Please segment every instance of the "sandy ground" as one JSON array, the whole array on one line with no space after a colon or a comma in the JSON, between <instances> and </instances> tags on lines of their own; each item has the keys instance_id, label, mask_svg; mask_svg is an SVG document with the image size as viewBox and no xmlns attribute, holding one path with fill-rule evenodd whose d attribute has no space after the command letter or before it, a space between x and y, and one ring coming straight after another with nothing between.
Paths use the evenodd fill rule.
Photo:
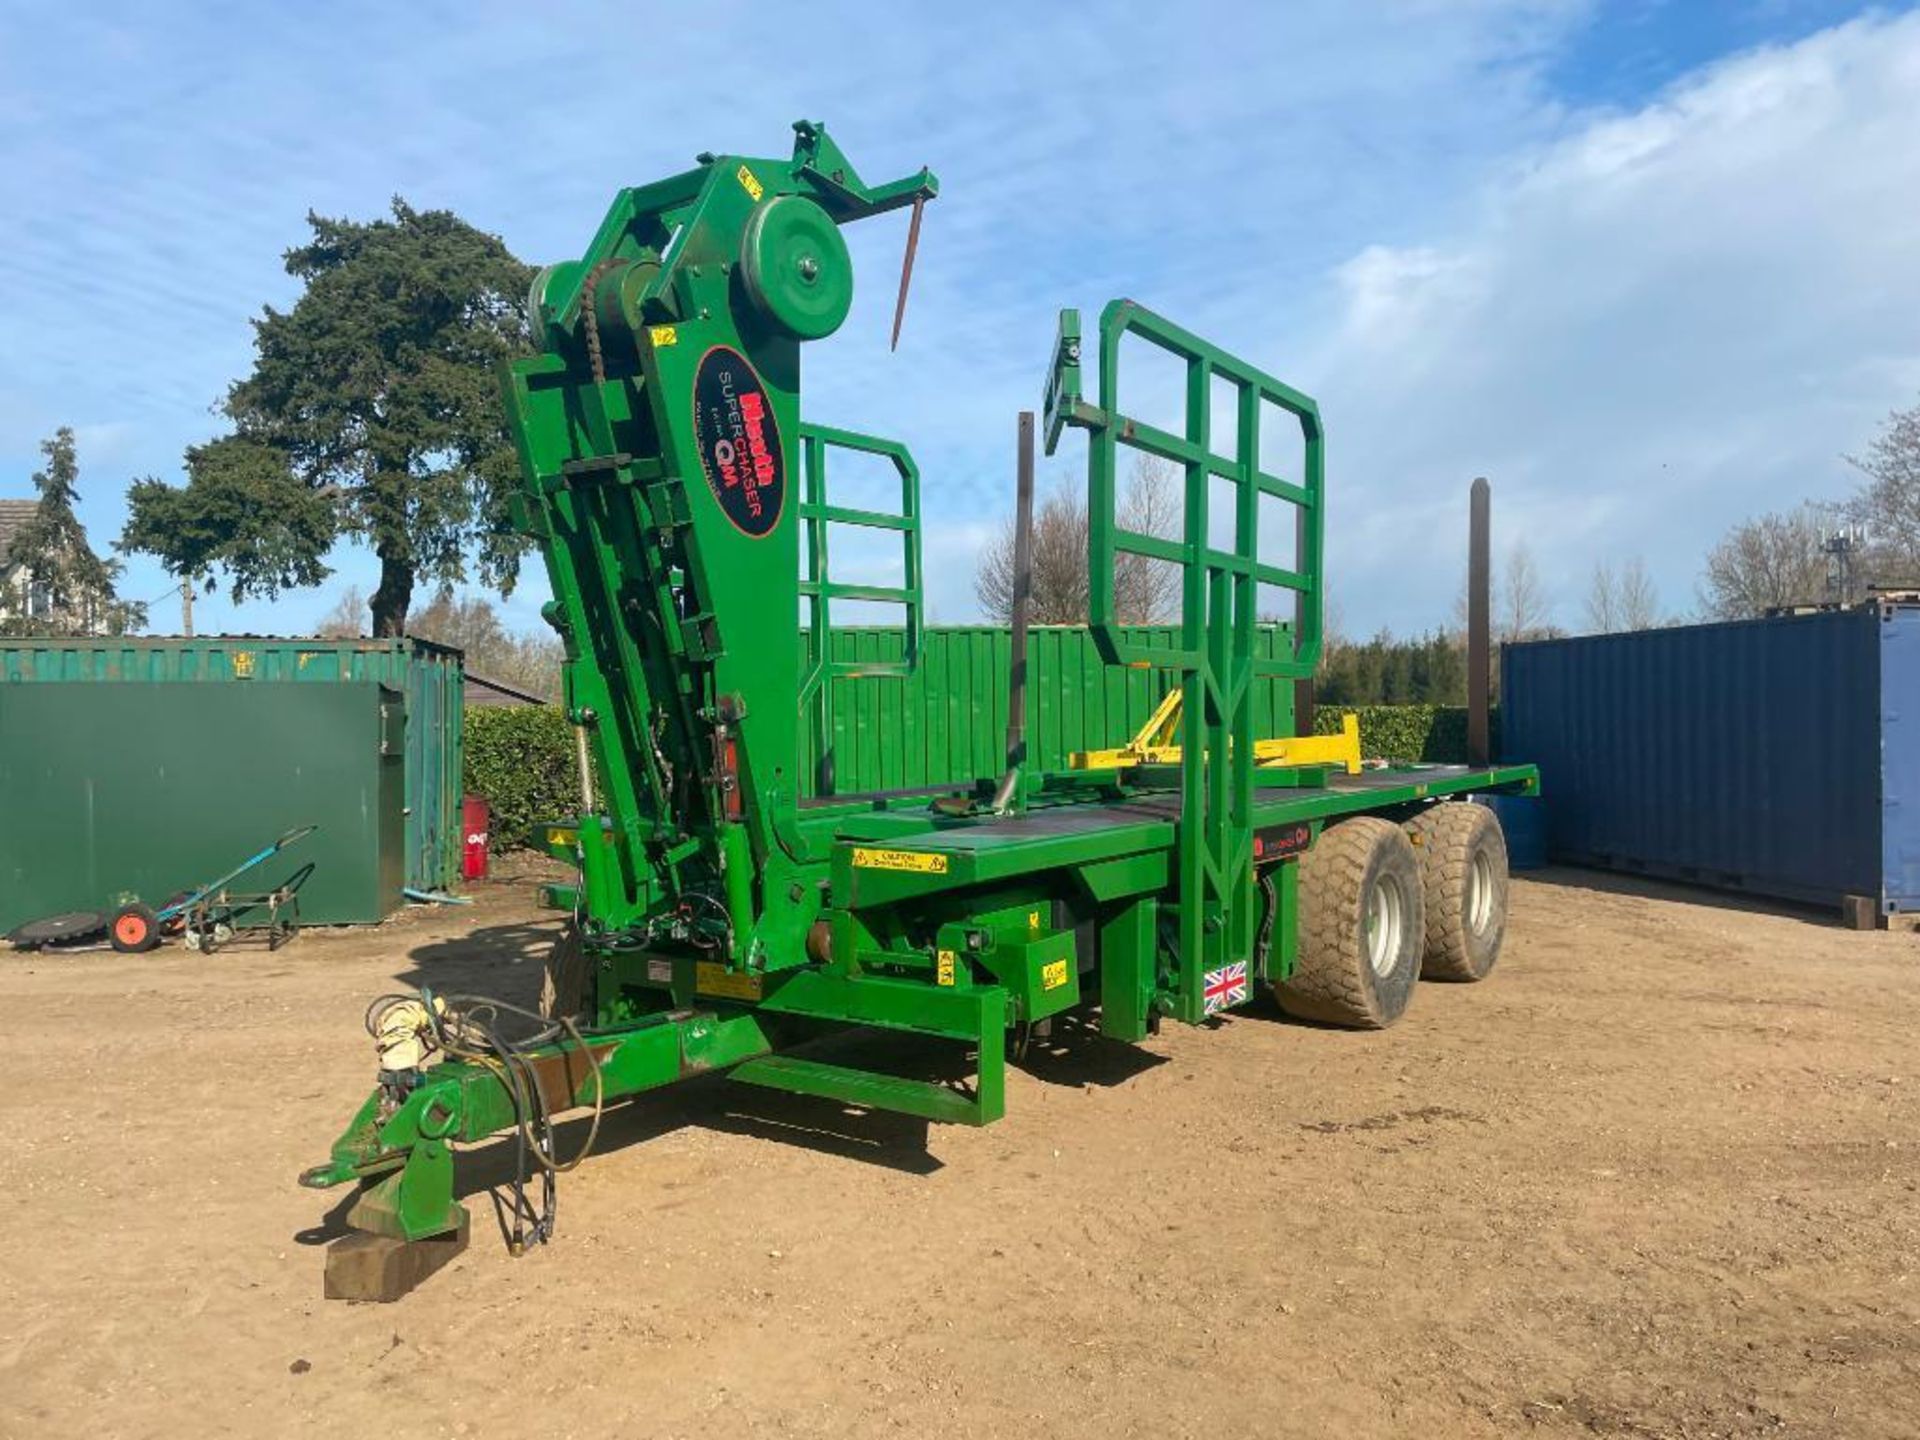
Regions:
<instances>
[{"instance_id":1,"label":"sandy ground","mask_svg":"<svg viewBox=\"0 0 1920 1440\"><path fill-rule=\"evenodd\" d=\"M492 885L474 910L414 913L375 932L310 934L281 954L0 956L0 1098L7 1247L0 1303L0 1434L10 1436L547 1435L1547 1436L1920 1436L1920 1065L1915 1045L1920 935L1846 933L1813 916L1705 903L1707 897L1551 871L1516 887L1514 924L1500 970L1481 987L1422 986L1406 1022L1382 1036L1326 1031L1250 1014L1205 1031L1171 1028L1139 1052L1078 1039L1012 1077L1008 1120L982 1131L934 1128L711 1079L615 1111L600 1154L563 1184L557 1242L516 1262L501 1247L484 1191L499 1152L468 1157L475 1239L468 1253L397 1306L346 1306L319 1298L328 1196L295 1187L371 1085L361 1007L397 981L530 996L548 936L526 880Z\"/></svg>"}]
</instances>

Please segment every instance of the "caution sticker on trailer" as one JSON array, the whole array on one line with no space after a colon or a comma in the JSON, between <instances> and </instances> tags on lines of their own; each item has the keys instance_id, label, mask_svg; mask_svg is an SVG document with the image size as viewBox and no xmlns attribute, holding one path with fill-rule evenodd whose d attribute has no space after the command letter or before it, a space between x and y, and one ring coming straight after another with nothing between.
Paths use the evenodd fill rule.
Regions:
<instances>
[{"instance_id":1,"label":"caution sticker on trailer","mask_svg":"<svg viewBox=\"0 0 1920 1440\"><path fill-rule=\"evenodd\" d=\"M1065 959L1044 963L1041 972L1041 981L1042 989L1048 991L1065 986L1069 979L1068 963Z\"/></svg>"},{"instance_id":2,"label":"caution sticker on trailer","mask_svg":"<svg viewBox=\"0 0 1920 1440\"><path fill-rule=\"evenodd\" d=\"M758 1000L762 998L762 980L760 976L733 971L721 964L712 962L699 962L696 966L696 989L698 993L740 1000Z\"/></svg>"},{"instance_id":3,"label":"caution sticker on trailer","mask_svg":"<svg viewBox=\"0 0 1920 1440\"><path fill-rule=\"evenodd\" d=\"M857 868L944 875L949 869L949 857L944 854L858 847L853 850L852 865Z\"/></svg>"},{"instance_id":4,"label":"caution sticker on trailer","mask_svg":"<svg viewBox=\"0 0 1920 1440\"><path fill-rule=\"evenodd\" d=\"M937 954L936 983L941 986L950 987L956 984L956 952L946 949L940 949Z\"/></svg>"}]
</instances>

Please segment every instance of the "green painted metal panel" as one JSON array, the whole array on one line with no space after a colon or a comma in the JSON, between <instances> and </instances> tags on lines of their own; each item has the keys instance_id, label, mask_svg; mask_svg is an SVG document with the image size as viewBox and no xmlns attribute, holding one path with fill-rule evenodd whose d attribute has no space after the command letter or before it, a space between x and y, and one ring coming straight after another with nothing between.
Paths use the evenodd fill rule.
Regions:
<instances>
[{"instance_id":1,"label":"green painted metal panel","mask_svg":"<svg viewBox=\"0 0 1920 1440\"><path fill-rule=\"evenodd\" d=\"M460 651L418 639L353 639L214 636L0 641L0 684L94 682L189 682L255 685L284 682L313 684L378 683L403 694L407 717L403 860L406 885L431 890L455 888L460 876L464 672Z\"/></svg>"},{"instance_id":2,"label":"green painted metal panel","mask_svg":"<svg viewBox=\"0 0 1920 1440\"><path fill-rule=\"evenodd\" d=\"M920 663L911 675L844 675L828 680L835 793L843 795L962 782L997 775L1003 768L1011 635L1004 627L927 627L922 634ZM1117 746L1138 731L1178 675L1164 668L1107 666L1085 627L1049 626L1029 631L1028 741L1031 767L1062 770L1074 751ZM848 627L832 631L833 660L847 665L896 663L904 652L905 636L899 629ZM1263 737L1292 734L1292 685L1286 679L1264 674L1253 681L1256 732ZM1125 629L1130 644L1170 651L1180 643L1177 626L1140 626ZM1289 633L1285 626L1262 625L1256 633L1256 655L1272 659L1291 653ZM809 733L814 762L801 766L810 794L817 792L818 740Z\"/></svg>"},{"instance_id":3,"label":"green painted metal panel","mask_svg":"<svg viewBox=\"0 0 1920 1440\"><path fill-rule=\"evenodd\" d=\"M375 922L398 907L404 870L404 765L406 718L401 692L367 681L310 687L159 681L137 685L49 684L0 685L0 931L39 915L139 898L154 904L224 873L292 827L314 823L319 830L236 884L243 891L298 884L303 921L317 923Z\"/></svg>"}]
</instances>

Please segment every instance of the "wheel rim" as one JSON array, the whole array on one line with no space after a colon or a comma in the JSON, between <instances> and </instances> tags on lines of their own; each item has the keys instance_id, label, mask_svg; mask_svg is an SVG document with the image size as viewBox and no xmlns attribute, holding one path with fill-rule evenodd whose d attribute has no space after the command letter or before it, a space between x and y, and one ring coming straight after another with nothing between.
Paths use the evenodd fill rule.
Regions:
<instances>
[{"instance_id":1,"label":"wheel rim","mask_svg":"<svg viewBox=\"0 0 1920 1440\"><path fill-rule=\"evenodd\" d=\"M1495 884L1491 859L1482 851L1474 855L1467 877L1466 907L1469 929L1475 935L1485 934L1492 920Z\"/></svg>"},{"instance_id":2,"label":"wheel rim","mask_svg":"<svg viewBox=\"0 0 1920 1440\"><path fill-rule=\"evenodd\" d=\"M1369 896L1366 923L1366 937L1369 963L1375 974L1384 977L1394 969L1400 955L1404 930L1405 897L1399 880L1389 874L1377 878Z\"/></svg>"},{"instance_id":3,"label":"wheel rim","mask_svg":"<svg viewBox=\"0 0 1920 1440\"><path fill-rule=\"evenodd\" d=\"M127 945L138 945L144 941L147 931L147 923L138 915L123 915L115 923L115 933L120 942Z\"/></svg>"}]
</instances>

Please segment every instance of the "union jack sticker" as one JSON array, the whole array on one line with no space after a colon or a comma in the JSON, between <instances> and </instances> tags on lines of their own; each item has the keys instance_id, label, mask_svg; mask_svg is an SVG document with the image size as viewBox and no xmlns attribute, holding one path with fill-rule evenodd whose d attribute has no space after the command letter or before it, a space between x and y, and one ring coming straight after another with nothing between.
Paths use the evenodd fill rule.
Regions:
<instances>
[{"instance_id":1,"label":"union jack sticker","mask_svg":"<svg viewBox=\"0 0 1920 1440\"><path fill-rule=\"evenodd\" d=\"M1212 1014L1245 1001L1248 997L1248 965L1243 960L1219 970L1205 971L1203 979L1203 1006L1205 1014Z\"/></svg>"}]
</instances>

